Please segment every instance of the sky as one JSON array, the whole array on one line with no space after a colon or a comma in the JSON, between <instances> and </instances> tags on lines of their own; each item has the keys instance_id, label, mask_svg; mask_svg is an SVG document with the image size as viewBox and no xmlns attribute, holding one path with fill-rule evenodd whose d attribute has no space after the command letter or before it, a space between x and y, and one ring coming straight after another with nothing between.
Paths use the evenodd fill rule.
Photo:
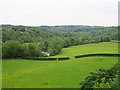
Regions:
<instances>
[{"instance_id":1,"label":"sky","mask_svg":"<svg viewBox=\"0 0 120 90\"><path fill-rule=\"evenodd\" d=\"M31 26L50 25L88 25L95 26L93 25L102 26L117 26L118 24L118 1L120 0L0 0L0 24L4 24L23 25Z\"/></svg>"}]
</instances>

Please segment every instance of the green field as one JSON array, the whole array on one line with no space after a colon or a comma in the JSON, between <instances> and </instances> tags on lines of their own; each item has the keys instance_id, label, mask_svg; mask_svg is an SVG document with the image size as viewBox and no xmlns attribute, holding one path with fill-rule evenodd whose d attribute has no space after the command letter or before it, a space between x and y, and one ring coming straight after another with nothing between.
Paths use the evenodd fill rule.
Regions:
<instances>
[{"instance_id":1,"label":"green field","mask_svg":"<svg viewBox=\"0 0 120 90\"><path fill-rule=\"evenodd\" d=\"M60 52L62 53L55 56L51 56L54 57L62 57L67 56L73 58L74 58L75 55L89 54L96 53L118 53L118 43L114 41L110 42L106 42L93 44L86 44L77 46L73 46L69 48L63 48L62 52Z\"/></svg>"},{"instance_id":2,"label":"green field","mask_svg":"<svg viewBox=\"0 0 120 90\"><path fill-rule=\"evenodd\" d=\"M2 84L3 88L20 88L18 87L27 88L25 87L34 88L74 88L78 88L81 86L78 84L88 76L90 72L94 72L99 69L102 68L109 68L114 64L118 62L118 58L116 57L94 57L90 57L75 59L74 56L77 55L91 53L118 53L118 46L116 42L103 42L105 43L89 44L83 45L66 48L63 49L61 54L54 56L51 57L57 57L68 56L72 59L64 61L43 61L25 60L18 60L14 59L14 60L11 59L5 60L2 62L3 66L3 73L2 80L3 80Z\"/></svg>"}]
</instances>

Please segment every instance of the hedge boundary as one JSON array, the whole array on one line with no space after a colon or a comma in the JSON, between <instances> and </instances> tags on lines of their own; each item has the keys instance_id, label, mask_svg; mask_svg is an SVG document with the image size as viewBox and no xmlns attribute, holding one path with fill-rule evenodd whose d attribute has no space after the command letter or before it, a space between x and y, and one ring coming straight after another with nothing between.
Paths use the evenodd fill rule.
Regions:
<instances>
[{"instance_id":1,"label":"hedge boundary","mask_svg":"<svg viewBox=\"0 0 120 90\"><path fill-rule=\"evenodd\" d=\"M97 54L87 54L74 56L76 58L78 58L89 57L94 56L109 56L120 57L120 54L107 54L103 53L99 53Z\"/></svg>"},{"instance_id":2,"label":"hedge boundary","mask_svg":"<svg viewBox=\"0 0 120 90\"><path fill-rule=\"evenodd\" d=\"M57 58L45 58L41 57L43 58L39 57L24 57L26 58L22 58L24 59L37 60L48 61L53 60L57 60Z\"/></svg>"},{"instance_id":3,"label":"hedge boundary","mask_svg":"<svg viewBox=\"0 0 120 90\"><path fill-rule=\"evenodd\" d=\"M70 60L70 57L65 57L53 58L39 57L24 57L26 58L21 58L23 59L36 60L46 61L50 61L59 60L59 61L64 60ZM87 54L74 56L74 58L81 58L85 57L98 56L109 56L116 57L120 57L120 54L115 54L103 53L99 53L97 54Z\"/></svg>"},{"instance_id":4,"label":"hedge boundary","mask_svg":"<svg viewBox=\"0 0 120 90\"><path fill-rule=\"evenodd\" d=\"M58 60L69 60L71 58L67 57L60 57L62 58L58 58Z\"/></svg>"},{"instance_id":5,"label":"hedge boundary","mask_svg":"<svg viewBox=\"0 0 120 90\"><path fill-rule=\"evenodd\" d=\"M36 60L46 61L55 60L69 60L71 58L67 57L55 58L51 58L39 57L24 57L26 58L21 58L23 59Z\"/></svg>"}]
</instances>

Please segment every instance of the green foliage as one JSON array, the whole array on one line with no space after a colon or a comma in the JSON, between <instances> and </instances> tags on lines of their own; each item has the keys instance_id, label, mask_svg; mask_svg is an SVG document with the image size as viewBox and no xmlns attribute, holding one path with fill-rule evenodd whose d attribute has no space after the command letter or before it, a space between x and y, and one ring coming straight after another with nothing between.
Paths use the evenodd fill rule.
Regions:
<instances>
[{"instance_id":1,"label":"green foliage","mask_svg":"<svg viewBox=\"0 0 120 90\"><path fill-rule=\"evenodd\" d=\"M28 52L29 52L28 56L32 57L36 57L40 56L41 52L38 46L34 43L30 43L29 45L28 43Z\"/></svg>"},{"instance_id":2,"label":"green foliage","mask_svg":"<svg viewBox=\"0 0 120 90\"><path fill-rule=\"evenodd\" d=\"M110 37L102 36L101 38L101 42L110 42L111 38Z\"/></svg>"},{"instance_id":3,"label":"green foliage","mask_svg":"<svg viewBox=\"0 0 120 90\"><path fill-rule=\"evenodd\" d=\"M48 47L48 51L50 54L52 56L60 53L63 47L63 43L61 39L59 38L54 38L50 40L49 43Z\"/></svg>"},{"instance_id":4,"label":"green foliage","mask_svg":"<svg viewBox=\"0 0 120 90\"><path fill-rule=\"evenodd\" d=\"M2 50L2 54L3 58L18 58L23 56L23 54L22 54L24 49L22 47L21 43L20 43L17 41L5 41L7 42L3 43L3 44L2 48L3 46Z\"/></svg>"},{"instance_id":5,"label":"green foliage","mask_svg":"<svg viewBox=\"0 0 120 90\"><path fill-rule=\"evenodd\" d=\"M67 57L60 57L62 58L58 58L58 60L69 60L71 58Z\"/></svg>"},{"instance_id":6,"label":"green foliage","mask_svg":"<svg viewBox=\"0 0 120 90\"><path fill-rule=\"evenodd\" d=\"M44 52L50 53L51 56L53 56L61 53L62 48L64 48L72 46L86 44L102 42L109 42L112 40L119 40L118 31L117 32L117 27L110 27L88 26L72 26L74 25L66 26L42 26L38 27L22 26L4 25L2 25L2 38L3 42L9 41L12 40L20 42L23 44L28 43L35 43L36 45L21 46L27 51L24 51L23 56L31 56L29 55L38 56L44 56L46 55L41 55L42 50ZM30 53L28 55L28 53L30 49ZM35 53L32 52L35 51ZM38 48L37 50L35 49ZM32 49L34 50L31 50ZM38 50L40 51L37 51ZM14 59L14 56L13 57Z\"/></svg>"},{"instance_id":7,"label":"green foliage","mask_svg":"<svg viewBox=\"0 0 120 90\"><path fill-rule=\"evenodd\" d=\"M57 58L52 58L40 57L27 57L23 58L24 60L26 59L29 60L27 59L35 60L39 60L46 61L47 60L48 61L53 60L57 60Z\"/></svg>"},{"instance_id":8,"label":"green foliage","mask_svg":"<svg viewBox=\"0 0 120 90\"><path fill-rule=\"evenodd\" d=\"M111 88L115 89L118 88L118 84L117 86L118 82L117 84L118 76L120 73L120 68L118 64L115 64L112 68L108 69L100 69L95 73L90 73L91 75L87 77L86 77L84 81L82 81L81 85L81 89L92 88Z\"/></svg>"},{"instance_id":9,"label":"green foliage","mask_svg":"<svg viewBox=\"0 0 120 90\"><path fill-rule=\"evenodd\" d=\"M95 56L115 56L120 57L120 54L108 53L97 53L95 54L90 54L78 55L74 57L77 58L88 57Z\"/></svg>"},{"instance_id":10,"label":"green foliage","mask_svg":"<svg viewBox=\"0 0 120 90\"><path fill-rule=\"evenodd\" d=\"M24 44L21 43L17 41L9 40L10 41L5 41L7 42L3 43L2 48L2 58L20 58L29 56L34 57L38 56L42 56L41 50L40 50L38 45L34 43Z\"/></svg>"}]
</instances>

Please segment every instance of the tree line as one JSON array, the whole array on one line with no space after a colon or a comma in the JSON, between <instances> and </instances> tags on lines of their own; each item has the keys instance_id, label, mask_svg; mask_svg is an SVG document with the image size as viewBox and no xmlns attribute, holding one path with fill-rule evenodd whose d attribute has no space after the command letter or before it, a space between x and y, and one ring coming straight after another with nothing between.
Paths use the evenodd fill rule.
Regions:
<instances>
[{"instance_id":1,"label":"tree line","mask_svg":"<svg viewBox=\"0 0 120 90\"><path fill-rule=\"evenodd\" d=\"M71 46L78 45L93 43L106 42L108 42L112 40L119 40L118 32L117 27L100 27L94 26L96 27L88 26L55 26L57 27L49 26L42 26L38 27L26 26L20 26L6 25L2 25L2 47L2 54L3 58L18 58L31 56L32 57L42 57L47 56L41 52L45 52L50 53L51 56L54 55L61 53L62 48L66 48Z\"/></svg>"}]
</instances>

